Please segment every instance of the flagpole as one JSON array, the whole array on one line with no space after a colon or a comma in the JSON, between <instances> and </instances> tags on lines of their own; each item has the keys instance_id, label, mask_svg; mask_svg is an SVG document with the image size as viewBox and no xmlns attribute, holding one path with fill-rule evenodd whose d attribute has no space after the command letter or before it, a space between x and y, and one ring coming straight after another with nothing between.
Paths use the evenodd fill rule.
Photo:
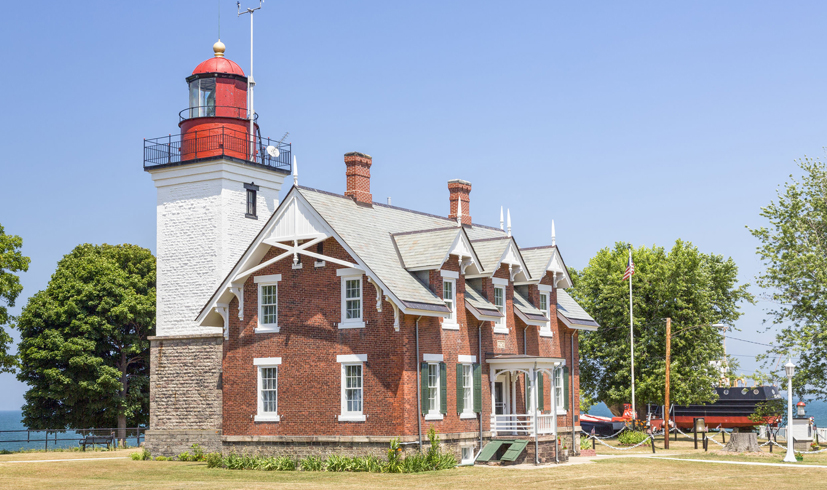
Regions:
<instances>
[{"instance_id":1,"label":"flagpole","mask_svg":"<svg viewBox=\"0 0 827 490\"><path fill-rule=\"evenodd\" d=\"M630 309L630 336L631 358L631 380L632 402L633 419L636 419L635 394L635 383L634 360L634 343L633 320L632 286L632 274L629 277L629 287ZM632 251L630 245L629 252L629 264L632 264Z\"/></svg>"}]
</instances>

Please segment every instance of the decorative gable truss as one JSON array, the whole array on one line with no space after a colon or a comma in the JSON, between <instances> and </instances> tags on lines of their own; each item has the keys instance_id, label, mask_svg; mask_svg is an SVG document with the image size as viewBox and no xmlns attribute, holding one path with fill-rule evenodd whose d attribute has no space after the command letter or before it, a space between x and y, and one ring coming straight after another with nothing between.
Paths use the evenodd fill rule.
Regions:
<instances>
[{"instance_id":1,"label":"decorative gable truss","mask_svg":"<svg viewBox=\"0 0 827 490\"><path fill-rule=\"evenodd\" d=\"M377 311L382 311L382 297L390 303L394 310L394 329L399 332L400 317L403 312L400 301L357 256L354 252L321 217L294 187L245 252L199 314L196 320L201 326L223 327L225 338L229 337L230 302L233 297L238 298L238 318L243 321L243 286L249 276L272 264L291 257L294 265L298 264L298 255L305 255L314 259L364 271L368 281L377 289ZM311 251L311 247L330 237L335 238L357 263L353 263ZM263 262L262 260L272 246L283 251L279 255Z\"/></svg>"}]
</instances>

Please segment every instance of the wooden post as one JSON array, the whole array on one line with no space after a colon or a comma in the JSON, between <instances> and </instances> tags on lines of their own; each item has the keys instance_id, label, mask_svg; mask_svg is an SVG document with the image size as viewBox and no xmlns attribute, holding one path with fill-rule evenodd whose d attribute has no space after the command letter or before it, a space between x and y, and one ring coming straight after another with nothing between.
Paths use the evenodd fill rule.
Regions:
<instances>
[{"instance_id":1,"label":"wooden post","mask_svg":"<svg viewBox=\"0 0 827 490\"><path fill-rule=\"evenodd\" d=\"M670 372L671 350L671 318L666 318L666 355L665 378L665 393L664 424L665 437L664 440L665 449L669 449L669 418L670 396Z\"/></svg>"},{"instance_id":2,"label":"wooden post","mask_svg":"<svg viewBox=\"0 0 827 490\"><path fill-rule=\"evenodd\" d=\"M694 449L698 450L697 430L697 423L695 419L693 419L693 429L694 445Z\"/></svg>"}]
</instances>

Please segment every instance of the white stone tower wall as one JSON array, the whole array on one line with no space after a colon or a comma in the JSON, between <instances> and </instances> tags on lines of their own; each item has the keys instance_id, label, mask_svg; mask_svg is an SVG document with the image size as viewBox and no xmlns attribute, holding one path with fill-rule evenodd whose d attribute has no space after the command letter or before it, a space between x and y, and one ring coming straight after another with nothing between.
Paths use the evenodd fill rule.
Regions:
<instances>
[{"instance_id":1,"label":"white stone tower wall","mask_svg":"<svg viewBox=\"0 0 827 490\"><path fill-rule=\"evenodd\" d=\"M272 171L222 160L179 166L150 171L158 191L157 214L157 318L156 335L160 337L212 333L220 333L221 329L198 326L194 320L207 301L276 208L284 175ZM259 188L257 195L257 219L246 218L246 194L245 183L255 183Z\"/></svg>"}]
</instances>

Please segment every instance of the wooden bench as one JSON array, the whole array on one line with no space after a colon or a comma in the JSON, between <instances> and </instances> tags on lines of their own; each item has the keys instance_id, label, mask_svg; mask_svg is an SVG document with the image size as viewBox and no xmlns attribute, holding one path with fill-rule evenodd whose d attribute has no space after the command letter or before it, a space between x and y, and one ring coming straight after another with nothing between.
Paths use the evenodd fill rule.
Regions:
<instances>
[{"instance_id":1,"label":"wooden bench","mask_svg":"<svg viewBox=\"0 0 827 490\"><path fill-rule=\"evenodd\" d=\"M95 445L101 445L105 444L109 450L113 446L117 447L114 434L104 435L105 436L88 435L86 436L78 442L79 446L82 446L84 452L87 445L92 445L93 449Z\"/></svg>"}]
</instances>

